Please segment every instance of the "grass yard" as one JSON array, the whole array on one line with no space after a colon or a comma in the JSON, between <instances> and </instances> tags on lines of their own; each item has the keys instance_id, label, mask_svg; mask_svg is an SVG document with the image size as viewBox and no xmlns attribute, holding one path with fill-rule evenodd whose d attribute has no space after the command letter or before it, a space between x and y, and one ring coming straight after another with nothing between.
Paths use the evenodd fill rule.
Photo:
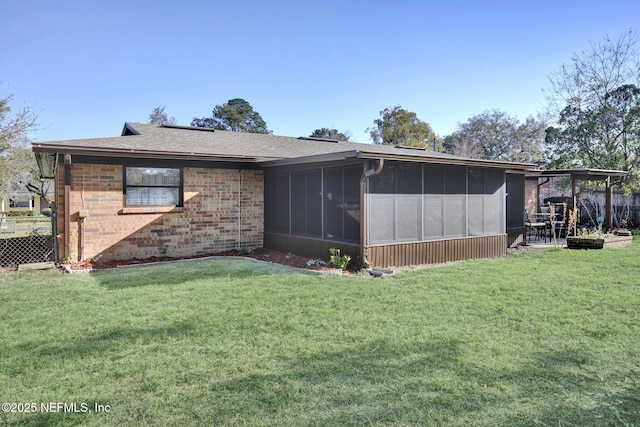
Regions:
<instances>
[{"instance_id":1,"label":"grass yard","mask_svg":"<svg viewBox=\"0 0 640 427\"><path fill-rule=\"evenodd\" d=\"M629 247L592 251L543 250L406 272L381 279L321 275L238 259L203 260L74 275L50 271L0 275L0 402L37 405L32 413L0 412L0 424L15 426L187 426L191 425L294 426L402 425L465 426L640 426L640 243Z\"/></svg>"},{"instance_id":2,"label":"grass yard","mask_svg":"<svg viewBox=\"0 0 640 427\"><path fill-rule=\"evenodd\" d=\"M10 217L3 217L0 222L0 239L8 239L18 237L25 237L30 235L35 229L42 235L51 235L52 231L51 229L52 225L51 218L38 216L34 217ZM11 223L15 224L16 232L6 232L7 223Z\"/></svg>"}]
</instances>

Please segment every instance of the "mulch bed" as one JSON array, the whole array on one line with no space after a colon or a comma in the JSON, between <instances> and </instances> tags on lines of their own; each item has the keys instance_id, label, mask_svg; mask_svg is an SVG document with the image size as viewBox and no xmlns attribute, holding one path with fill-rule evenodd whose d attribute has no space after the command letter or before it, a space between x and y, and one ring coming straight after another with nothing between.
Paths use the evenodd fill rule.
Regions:
<instances>
[{"instance_id":1,"label":"mulch bed","mask_svg":"<svg viewBox=\"0 0 640 427\"><path fill-rule=\"evenodd\" d=\"M219 253L198 256L178 258L174 257L153 257L142 259L118 260L103 262L97 262L90 259L71 265L71 270L96 270L136 265L190 259L195 259L215 256L228 257L244 257L283 265L296 268L302 268L312 270L332 272L340 271L329 266L307 265L307 262L313 258L302 257L295 255L264 248L259 248L250 253L242 252L235 250ZM349 268L342 274L355 274L357 270Z\"/></svg>"}]
</instances>

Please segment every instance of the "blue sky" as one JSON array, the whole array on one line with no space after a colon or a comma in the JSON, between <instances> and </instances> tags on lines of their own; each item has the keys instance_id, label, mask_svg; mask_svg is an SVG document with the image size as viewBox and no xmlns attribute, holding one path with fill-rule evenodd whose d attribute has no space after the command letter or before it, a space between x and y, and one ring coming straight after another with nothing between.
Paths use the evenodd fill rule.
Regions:
<instances>
[{"instance_id":1,"label":"blue sky","mask_svg":"<svg viewBox=\"0 0 640 427\"><path fill-rule=\"evenodd\" d=\"M0 94L15 93L14 108L26 103L39 112L40 129L31 136L34 141L118 136L125 121L146 122L154 107L161 106L182 125L188 125L194 117L210 117L213 107L233 98L244 98L261 114L274 134L293 136L309 135L315 128L330 127L350 131L357 142L370 142L366 129L385 107L400 105L430 124L438 136L453 133L457 124L486 110L499 109L522 119L544 108L543 90L549 87L548 76L595 41L631 30L640 31L640 4L637 0L499 1L352 1L348 0L296 1L194 1L70 1L2 0L0 20Z\"/></svg>"}]
</instances>

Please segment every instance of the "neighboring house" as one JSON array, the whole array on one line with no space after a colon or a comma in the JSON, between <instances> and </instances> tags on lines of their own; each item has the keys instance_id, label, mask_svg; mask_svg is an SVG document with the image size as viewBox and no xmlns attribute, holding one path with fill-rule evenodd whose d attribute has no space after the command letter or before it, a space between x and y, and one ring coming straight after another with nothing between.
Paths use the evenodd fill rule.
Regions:
<instances>
[{"instance_id":1,"label":"neighboring house","mask_svg":"<svg viewBox=\"0 0 640 427\"><path fill-rule=\"evenodd\" d=\"M25 190L23 193L14 194L10 197L3 199L0 198L0 212L15 211L33 211L35 215L41 214L43 209L47 208L49 203L45 198L30 193Z\"/></svg>"},{"instance_id":2,"label":"neighboring house","mask_svg":"<svg viewBox=\"0 0 640 427\"><path fill-rule=\"evenodd\" d=\"M34 143L33 149L40 161L46 156L57 161L56 196L60 258L107 260L151 257L165 253L169 256L193 256L246 248L266 247L306 256L326 258L330 247L337 247L365 265L384 266L415 265L503 255L509 245L523 241L524 225L525 177L536 165L465 159L428 150L318 139L232 132L179 126L126 123L121 137Z\"/></svg>"}]
</instances>

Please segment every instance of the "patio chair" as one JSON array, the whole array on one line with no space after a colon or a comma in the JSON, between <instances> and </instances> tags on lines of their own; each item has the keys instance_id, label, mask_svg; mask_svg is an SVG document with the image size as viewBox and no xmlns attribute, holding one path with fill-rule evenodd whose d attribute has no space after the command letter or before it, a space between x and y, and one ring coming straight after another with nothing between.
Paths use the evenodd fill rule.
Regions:
<instances>
[{"instance_id":1,"label":"patio chair","mask_svg":"<svg viewBox=\"0 0 640 427\"><path fill-rule=\"evenodd\" d=\"M531 240L530 238L531 234L535 234L538 241L543 235L546 244L547 238L547 231L548 223L543 220L540 220L534 216L530 216L525 208L525 214L526 218L525 221L525 225L527 229L527 236L529 240L525 239L525 245Z\"/></svg>"}]
</instances>

